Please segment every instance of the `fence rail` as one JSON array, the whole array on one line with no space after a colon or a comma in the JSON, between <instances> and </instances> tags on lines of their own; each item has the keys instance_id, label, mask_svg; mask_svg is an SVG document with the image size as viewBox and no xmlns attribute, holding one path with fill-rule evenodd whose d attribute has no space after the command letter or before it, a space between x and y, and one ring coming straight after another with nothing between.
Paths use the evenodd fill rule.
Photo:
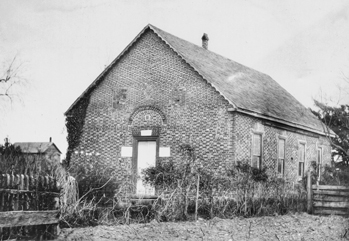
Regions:
<instances>
[{"instance_id":1,"label":"fence rail","mask_svg":"<svg viewBox=\"0 0 349 241\"><path fill-rule=\"evenodd\" d=\"M311 185L311 176L309 172L308 174L307 190L308 194L308 212L311 213L321 215L331 215L329 214L349 216L349 188L345 186L318 185Z\"/></svg>"},{"instance_id":2,"label":"fence rail","mask_svg":"<svg viewBox=\"0 0 349 241\"><path fill-rule=\"evenodd\" d=\"M46 176L36 176L5 174L0 174L0 240L11 239L54 239L58 233L59 211L59 188L56 181L52 177Z\"/></svg>"}]
</instances>

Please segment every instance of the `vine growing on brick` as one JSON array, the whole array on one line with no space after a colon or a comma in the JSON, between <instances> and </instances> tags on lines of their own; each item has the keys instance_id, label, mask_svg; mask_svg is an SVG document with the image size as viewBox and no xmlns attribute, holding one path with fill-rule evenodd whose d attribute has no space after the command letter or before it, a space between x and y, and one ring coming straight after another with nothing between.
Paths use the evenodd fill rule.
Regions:
<instances>
[{"instance_id":1,"label":"vine growing on brick","mask_svg":"<svg viewBox=\"0 0 349 241\"><path fill-rule=\"evenodd\" d=\"M81 101L66 115L66 126L68 134L67 138L68 144L68 148L66 156L67 165L69 166L73 150L79 145L81 137L87 110L90 98L89 95L79 100Z\"/></svg>"}]
</instances>

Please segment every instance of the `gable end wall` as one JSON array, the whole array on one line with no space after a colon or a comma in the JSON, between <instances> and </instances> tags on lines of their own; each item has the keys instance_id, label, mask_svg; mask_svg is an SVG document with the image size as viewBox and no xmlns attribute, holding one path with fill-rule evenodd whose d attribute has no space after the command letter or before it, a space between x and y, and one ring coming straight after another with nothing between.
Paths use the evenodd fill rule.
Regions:
<instances>
[{"instance_id":1,"label":"gable end wall","mask_svg":"<svg viewBox=\"0 0 349 241\"><path fill-rule=\"evenodd\" d=\"M132 168L132 157L121 157L121 146L132 147L134 143L134 135L145 129L152 129L154 134L159 135L159 147L171 147L171 157L160 157L158 161L181 161L178 145L188 143L195 147L197 157L212 168L224 169L227 164L234 163L232 134L233 116L227 110L230 104L195 71L157 36L149 29L134 44L108 72L100 83L91 93L78 146L72 150L71 165L82 165L93 168L93 163L97 162L103 166L115 168L115 172L121 177Z\"/></svg>"}]
</instances>

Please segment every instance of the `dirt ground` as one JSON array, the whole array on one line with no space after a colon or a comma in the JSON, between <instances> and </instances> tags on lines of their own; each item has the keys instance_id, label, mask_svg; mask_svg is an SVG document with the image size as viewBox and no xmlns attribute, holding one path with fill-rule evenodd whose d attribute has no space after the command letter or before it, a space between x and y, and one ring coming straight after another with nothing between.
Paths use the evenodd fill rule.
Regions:
<instances>
[{"instance_id":1,"label":"dirt ground","mask_svg":"<svg viewBox=\"0 0 349 241\"><path fill-rule=\"evenodd\" d=\"M349 240L349 219L337 216L330 216L324 217L305 214L294 214L290 215L269 217L245 218L223 219L215 218L211 220L200 220L196 222L169 222L159 223L154 220L150 223L146 224L138 224L111 226L101 226L84 228L66 229L62 229L58 240L67 240L71 241L84 240L157 240L223 240L228 241L261 240L275 240L279 241L288 240L298 240L302 241L315 240Z\"/></svg>"}]
</instances>

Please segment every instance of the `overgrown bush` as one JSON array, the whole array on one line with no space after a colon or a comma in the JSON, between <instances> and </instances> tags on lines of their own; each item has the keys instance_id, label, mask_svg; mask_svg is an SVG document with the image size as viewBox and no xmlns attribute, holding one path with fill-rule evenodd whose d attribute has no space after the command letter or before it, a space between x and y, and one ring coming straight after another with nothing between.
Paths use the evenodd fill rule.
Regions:
<instances>
[{"instance_id":1,"label":"overgrown bush","mask_svg":"<svg viewBox=\"0 0 349 241\"><path fill-rule=\"evenodd\" d=\"M135 205L127 198L128 194L123 191L134 185L131 178L115 183L117 189L114 198L110 198L111 207L98 208L99 199L92 191L90 198L81 199L76 203L74 212L63 219L71 226L82 226L100 224L140 222L147 222L154 218L161 221L192 220L196 213L202 218L211 218L215 217L230 218L237 216L242 216L246 217L266 215L281 215L290 212L301 212L306 210L306 192L301 185L295 185L279 178L266 169L257 169L243 163L238 164L223 172L219 172L203 162L201 158L195 154L195 149L189 145L180 145L181 160L176 162L158 162L157 166L148 168L143 171L143 181L156 187L158 197L154 203L139 203ZM96 179L100 180L99 184L107 183L112 175L105 169L102 173L97 171L100 167L95 166L89 170L80 169L81 176L78 180L89 183ZM88 192L92 189L83 189Z\"/></svg>"},{"instance_id":2,"label":"overgrown bush","mask_svg":"<svg viewBox=\"0 0 349 241\"><path fill-rule=\"evenodd\" d=\"M155 186L163 200L163 205L157 206L156 212L160 218L164 216L166 220L185 220L191 217L196 204L197 190L199 194L198 205L198 211L199 215L211 218L215 216L226 218L236 216L248 216L282 214L289 212L305 211L306 207L306 193L301 185L294 186L294 183L290 183L271 174L269 176L267 168L259 169L255 168L243 163L240 163L223 173L217 172L210 166L206 166L195 154L195 149L188 146L182 146L183 160L179 163L168 162L164 163L160 163L155 167L149 168L144 171L144 181ZM199 186L196 185L199 179Z\"/></svg>"},{"instance_id":3,"label":"overgrown bush","mask_svg":"<svg viewBox=\"0 0 349 241\"><path fill-rule=\"evenodd\" d=\"M84 199L88 201L92 200L97 203L101 206L108 206L112 205L113 198L115 194L115 192L118 188L119 182L118 178L113 167L104 166L100 164L97 160L94 160L89 163L83 162L81 164L75 165L69 170L74 176L78 184L79 198Z\"/></svg>"},{"instance_id":4,"label":"overgrown bush","mask_svg":"<svg viewBox=\"0 0 349 241\"><path fill-rule=\"evenodd\" d=\"M102 161L100 157L94 156L90 156L89 159L82 161L81 164L76 164L69 169L69 170L74 176L78 184L79 195L76 201L68 206L61 215L61 227L75 227L92 226L100 224L107 224L124 223L126 219L125 214L128 207L120 205L125 197L129 195L134 187L133 176L130 172L125 169L123 178L117 175L115 168L103 165L101 165Z\"/></svg>"},{"instance_id":5,"label":"overgrown bush","mask_svg":"<svg viewBox=\"0 0 349 241\"><path fill-rule=\"evenodd\" d=\"M336 165L330 165L326 164L325 166L320 166L315 162L317 161L312 161L310 167L312 171L311 177L312 181L312 184L316 184L318 183L321 185L332 185L349 186L349 167L345 163L341 163ZM319 180L319 171L321 171L320 178Z\"/></svg>"},{"instance_id":6,"label":"overgrown bush","mask_svg":"<svg viewBox=\"0 0 349 241\"><path fill-rule=\"evenodd\" d=\"M349 166L344 165L340 167L325 165L324 168L323 172L321 175L321 177L320 184L325 185L336 185L349 186Z\"/></svg>"},{"instance_id":7,"label":"overgrown bush","mask_svg":"<svg viewBox=\"0 0 349 241\"><path fill-rule=\"evenodd\" d=\"M236 173L245 173L245 175L247 179L251 179L256 182L265 182L268 180L267 169L268 168L264 167L261 169L253 167L251 167L248 163L244 163L238 162L238 163L235 167L235 168L228 170L228 175L234 176L238 174Z\"/></svg>"}]
</instances>

